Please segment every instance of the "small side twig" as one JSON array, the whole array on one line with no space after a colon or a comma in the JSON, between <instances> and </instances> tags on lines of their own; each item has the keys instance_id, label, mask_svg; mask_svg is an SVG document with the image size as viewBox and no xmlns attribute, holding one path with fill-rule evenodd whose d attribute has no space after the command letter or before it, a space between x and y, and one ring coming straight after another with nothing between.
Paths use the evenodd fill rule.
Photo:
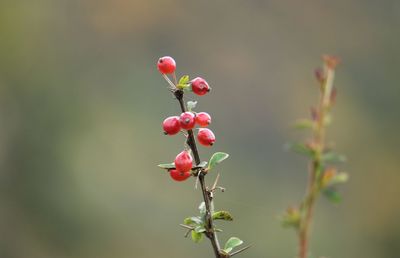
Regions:
<instances>
[{"instance_id":1,"label":"small side twig","mask_svg":"<svg viewBox=\"0 0 400 258\"><path fill-rule=\"evenodd\" d=\"M240 253L250 248L252 246L250 245L247 246L236 251L231 253L230 256L231 257Z\"/></svg>"}]
</instances>

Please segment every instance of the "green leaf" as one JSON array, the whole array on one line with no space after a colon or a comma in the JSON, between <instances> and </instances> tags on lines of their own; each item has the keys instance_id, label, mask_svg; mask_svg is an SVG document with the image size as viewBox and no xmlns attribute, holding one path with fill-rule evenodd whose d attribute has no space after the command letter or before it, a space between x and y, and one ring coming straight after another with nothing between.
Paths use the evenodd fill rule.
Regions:
<instances>
[{"instance_id":1,"label":"green leaf","mask_svg":"<svg viewBox=\"0 0 400 258\"><path fill-rule=\"evenodd\" d=\"M202 202L199 206L198 208L200 212L200 214L204 216L206 213L206 209L205 202Z\"/></svg>"},{"instance_id":2,"label":"green leaf","mask_svg":"<svg viewBox=\"0 0 400 258\"><path fill-rule=\"evenodd\" d=\"M331 179L330 184L336 184L343 183L347 182L349 177L347 173L343 172L341 172L339 173Z\"/></svg>"},{"instance_id":3,"label":"green leaf","mask_svg":"<svg viewBox=\"0 0 400 258\"><path fill-rule=\"evenodd\" d=\"M346 161L346 157L343 155L333 152L327 152L322 155L322 160L326 162L344 162Z\"/></svg>"},{"instance_id":4,"label":"green leaf","mask_svg":"<svg viewBox=\"0 0 400 258\"><path fill-rule=\"evenodd\" d=\"M192 111L196 106L197 105L197 101L188 101L187 104L188 111Z\"/></svg>"},{"instance_id":5,"label":"green leaf","mask_svg":"<svg viewBox=\"0 0 400 258\"><path fill-rule=\"evenodd\" d=\"M184 219L184 224L187 225L202 225L203 223L203 222L202 218L198 217L189 217Z\"/></svg>"},{"instance_id":6,"label":"green leaf","mask_svg":"<svg viewBox=\"0 0 400 258\"><path fill-rule=\"evenodd\" d=\"M160 164L157 166L163 169L173 169L175 168L175 164L173 163L168 163L164 164Z\"/></svg>"},{"instance_id":7,"label":"green leaf","mask_svg":"<svg viewBox=\"0 0 400 258\"><path fill-rule=\"evenodd\" d=\"M203 238L203 234L201 233L195 232L197 231L192 230L191 233L192 239L195 243L199 243Z\"/></svg>"},{"instance_id":8,"label":"green leaf","mask_svg":"<svg viewBox=\"0 0 400 258\"><path fill-rule=\"evenodd\" d=\"M281 225L284 227L291 227L298 228L300 225L300 219L301 219L299 210L296 208L290 207L286 210L285 214L280 217L281 221Z\"/></svg>"},{"instance_id":9,"label":"green leaf","mask_svg":"<svg viewBox=\"0 0 400 258\"><path fill-rule=\"evenodd\" d=\"M233 249L234 248L244 243L243 242L243 241L236 237L231 237L225 244L224 248L223 250L228 253L230 253Z\"/></svg>"},{"instance_id":10,"label":"green leaf","mask_svg":"<svg viewBox=\"0 0 400 258\"><path fill-rule=\"evenodd\" d=\"M289 143L288 145L287 143L287 148L292 151L297 153L300 154L310 157L314 157L315 155L315 151L310 147L303 143Z\"/></svg>"},{"instance_id":11,"label":"green leaf","mask_svg":"<svg viewBox=\"0 0 400 258\"><path fill-rule=\"evenodd\" d=\"M185 75L180 78L178 83L177 88L181 89L185 90L183 89L188 89L190 86L189 80L190 80L188 75Z\"/></svg>"},{"instance_id":12,"label":"green leaf","mask_svg":"<svg viewBox=\"0 0 400 258\"><path fill-rule=\"evenodd\" d=\"M179 80L178 84L188 84L190 80L189 76L187 75L183 75L185 76L182 76Z\"/></svg>"},{"instance_id":13,"label":"green leaf","mask_svg":"<svg viewBox=\"0 0 400 258\"><path fill-rule=\"evenodd\" d=\"M193 230L198 233L202 233L206 231L205 227L202 225L200 226L198 226Z\"/></svg>"},{"instance_id":14,"label":"green leaf","mask_svg":"<svg viewBox=\"0 0 400 258\"><path fill-rule=\"evenodd\" d=\"M233 218L229 212L225 211L218 211L213 213L212 218L215 220L221 220L232 221L233 219Z\"/></svg>"},{"instance_id":15,"label":"green leaf","mask_svg":"<svg viewBox=\"0 0 400 258\"><path fill-rule=\"evenodd\" d=\"M315 124L314 121L313 121L309 119L300 119L295 122L294 127L296 129L310 129L314 128Z\"/></svg>"},{"instance_id":16,"label":"green leaf","mask_svg":"<svg viewBox=\"0 0 400 258\"><path fill-rule=\"evenodd\" d=\"M341 202L342 198L339 193L338 193L336 189L332 188L328 188L324 190L323 193L327 199L333 203L339 203Z\"/></svg>"},{"instance_id":17,"label":"green leaf","mask_svg":"<svg viewBox=\"0 0 400 258\"><path fill-rule=\"evenodd\" d=\"M216 165L220 163L224 160L229 157L229 154L221 152L216 152L218 153L214 153L210 159L209 162L208 170L209 170L213 169Z\"/></svg>"}]
</instances>

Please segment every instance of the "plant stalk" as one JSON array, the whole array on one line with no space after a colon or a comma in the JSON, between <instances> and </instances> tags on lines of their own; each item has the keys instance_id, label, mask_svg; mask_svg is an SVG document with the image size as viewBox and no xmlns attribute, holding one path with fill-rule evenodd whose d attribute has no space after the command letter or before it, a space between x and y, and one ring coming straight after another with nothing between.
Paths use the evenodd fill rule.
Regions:
<instances>
[{"instance_id":1,"label":"plant stalk","mask_svg":"<svg viewBox=\"0 0 400 258\"><path fill-rule=\"evenodd\" d=\"M213 208L213 197L212 192L207 189L205 181L205 174L200 169L198 176L201 189L206 208L205 221L205 230L206 228L205 234L210 241L212 245L214 253L216 258L224 258L223 254L222 254L219 242L214 228L212 216ZM196 143L194 136L193 130L188 130L187 144L191 148L195 161L196 165L199 165L201 161L199 155ZM183 100L183 96L184 94L182 90L176 89L173 93L178 101L182 112L186 112L186 106Z\"/></svg>"},{"instance_id":2,"label":"plant stalk","mask_svg":"<svg viewBox=\"0 0 400 258\"><path fill-rule=\"evenodd\" d=\"M315 150L314 158L310 162L309 181L305 198L301 206L301 210L302 214L298 233L299 239L299 251L298 258L306 258L308 257L310 230L313 218L313 214L316 200L320 192L319 186L319 182L322 171L322 154L324 153L325 143L325 121L329 111L331 94L333 87L334 71L331 67L326 67L326 78L321 86L321 91L317 113L316 126L313 133L313 142Z\"/></svg>"}]
</instances>

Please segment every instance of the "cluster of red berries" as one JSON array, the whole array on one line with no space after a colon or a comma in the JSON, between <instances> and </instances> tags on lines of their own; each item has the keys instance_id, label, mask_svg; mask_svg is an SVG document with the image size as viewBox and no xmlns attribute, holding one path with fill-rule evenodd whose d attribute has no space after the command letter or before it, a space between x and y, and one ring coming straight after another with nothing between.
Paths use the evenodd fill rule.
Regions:
<instances>
[{"instance_id":1,"label":"cluster of red berries","mask_svg":"<svg viewBox=\"0 0 400 258\"><path fill-rule=\"evenodd\" d=\"M172 57L166 56L159 58L157 65L159 71L163 74L174 74L176 69L176 63L175 61ZM201 96L206 94L211 90L207 82L207 81L200 77L197 77L190 82L191 88L192 91L197 95Z\"/></svg>"},{"instance_id":2,"label":"cluster of red berries","mask_svg":"<svg viewBox=\"0 0 400 258\"><path fill-rule=\"evenodd\" d=\"M197 123L200 127L197 134L197 138L200 144L207 146L212 146L215 141L215 136L213 132L209 129L204 127L208 126L211 122L211 117L208 113L204 112L197 113L191 112L185 112L178 116L171 116L165 119L162 125L165 135L174 135L181 131L182 129L187 130L192 130Z\"/></svg>"},{"instance_id":3,"label":"cluster of red berries","mask_svg":"<svg viewBox=\"0 0 400 258\"><path fill-rule=\"evenodd\" d=\"M183 113L179 116L170 116L164 120L162 125L165 135L174 135L178 133L182 130L193 130L197 124L199 127L197 135L197 139L199 143L205 146L212 146L215 141L215 135L210 129L206 128L211 122L211 116L205 112L197 112L188 111ZM193 159L188 151L185 150L176 156L174 163L175 163L175 169L169 170L171 177L177 181L182 181L191 176L191 171L193 163ZM174 74L175 78L176 62L172 57L166 56L159 59L157 65L159 71L163 74ZM192 92L200 96L204 95L210 91L210 87L205 79L198 77L189 82L189 86Z\"/></svg>"}]
</instances>

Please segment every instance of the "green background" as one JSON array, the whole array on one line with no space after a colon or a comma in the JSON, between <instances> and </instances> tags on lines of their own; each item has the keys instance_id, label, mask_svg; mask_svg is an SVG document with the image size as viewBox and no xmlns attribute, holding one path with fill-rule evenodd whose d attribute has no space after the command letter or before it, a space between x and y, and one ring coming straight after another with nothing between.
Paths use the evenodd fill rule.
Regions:
<instances>
[{"instance_id":1,"label":"green background","mask_svg":"<svg viewBox=\"0 0 400 258\"><path fill-rule=\"evenodd\" d=\"M220 237L223 241L234 235L253 245L242 257L294 257L296 253L296 237L291 230L282 229L277 219L281 212L301 199L306 185L307 160L283 149L285 143L305 136L291 130L290 125L295 119L307 116L311 105L317 101L317 85L313 77L313 69L321 64L320 56L327 53L341 56L342 62L337 73L338 102L334 112L334 125L328 130L329 141L335 140L337 149L349 158L342 168L350 173L350 182L340 188L345 200L339 205L332 205L322 198L318 203L312 239L312 257L363 258L394 258L400 253L399 129L400 7L399 1L345 0L330 1L234 0L195 1L75 0L2 0L0 4L0 258L97 258L212 257L211 246L206 240L197 245L183 238L184 230L178 226L184 217L196 214L202 193L194 188L194 179L183 183L173 182L156 164L171 161L182 149L184 138L163 136L160 123L166 116L178 114L179 108L155 66L159 56L170 55L177 59L178 75L203 76L214 90L204 97L188 96L199 101L197 110L209 112L213 118L212 128L218 140L213 148L200 148L201 158L208 159L214 151L228 152L232 156L207 178L209 183L219 171L226 193L216 195L216 207L231 211L236 221L219 223L224 230Z\"/></svg>"}]
</instances>

